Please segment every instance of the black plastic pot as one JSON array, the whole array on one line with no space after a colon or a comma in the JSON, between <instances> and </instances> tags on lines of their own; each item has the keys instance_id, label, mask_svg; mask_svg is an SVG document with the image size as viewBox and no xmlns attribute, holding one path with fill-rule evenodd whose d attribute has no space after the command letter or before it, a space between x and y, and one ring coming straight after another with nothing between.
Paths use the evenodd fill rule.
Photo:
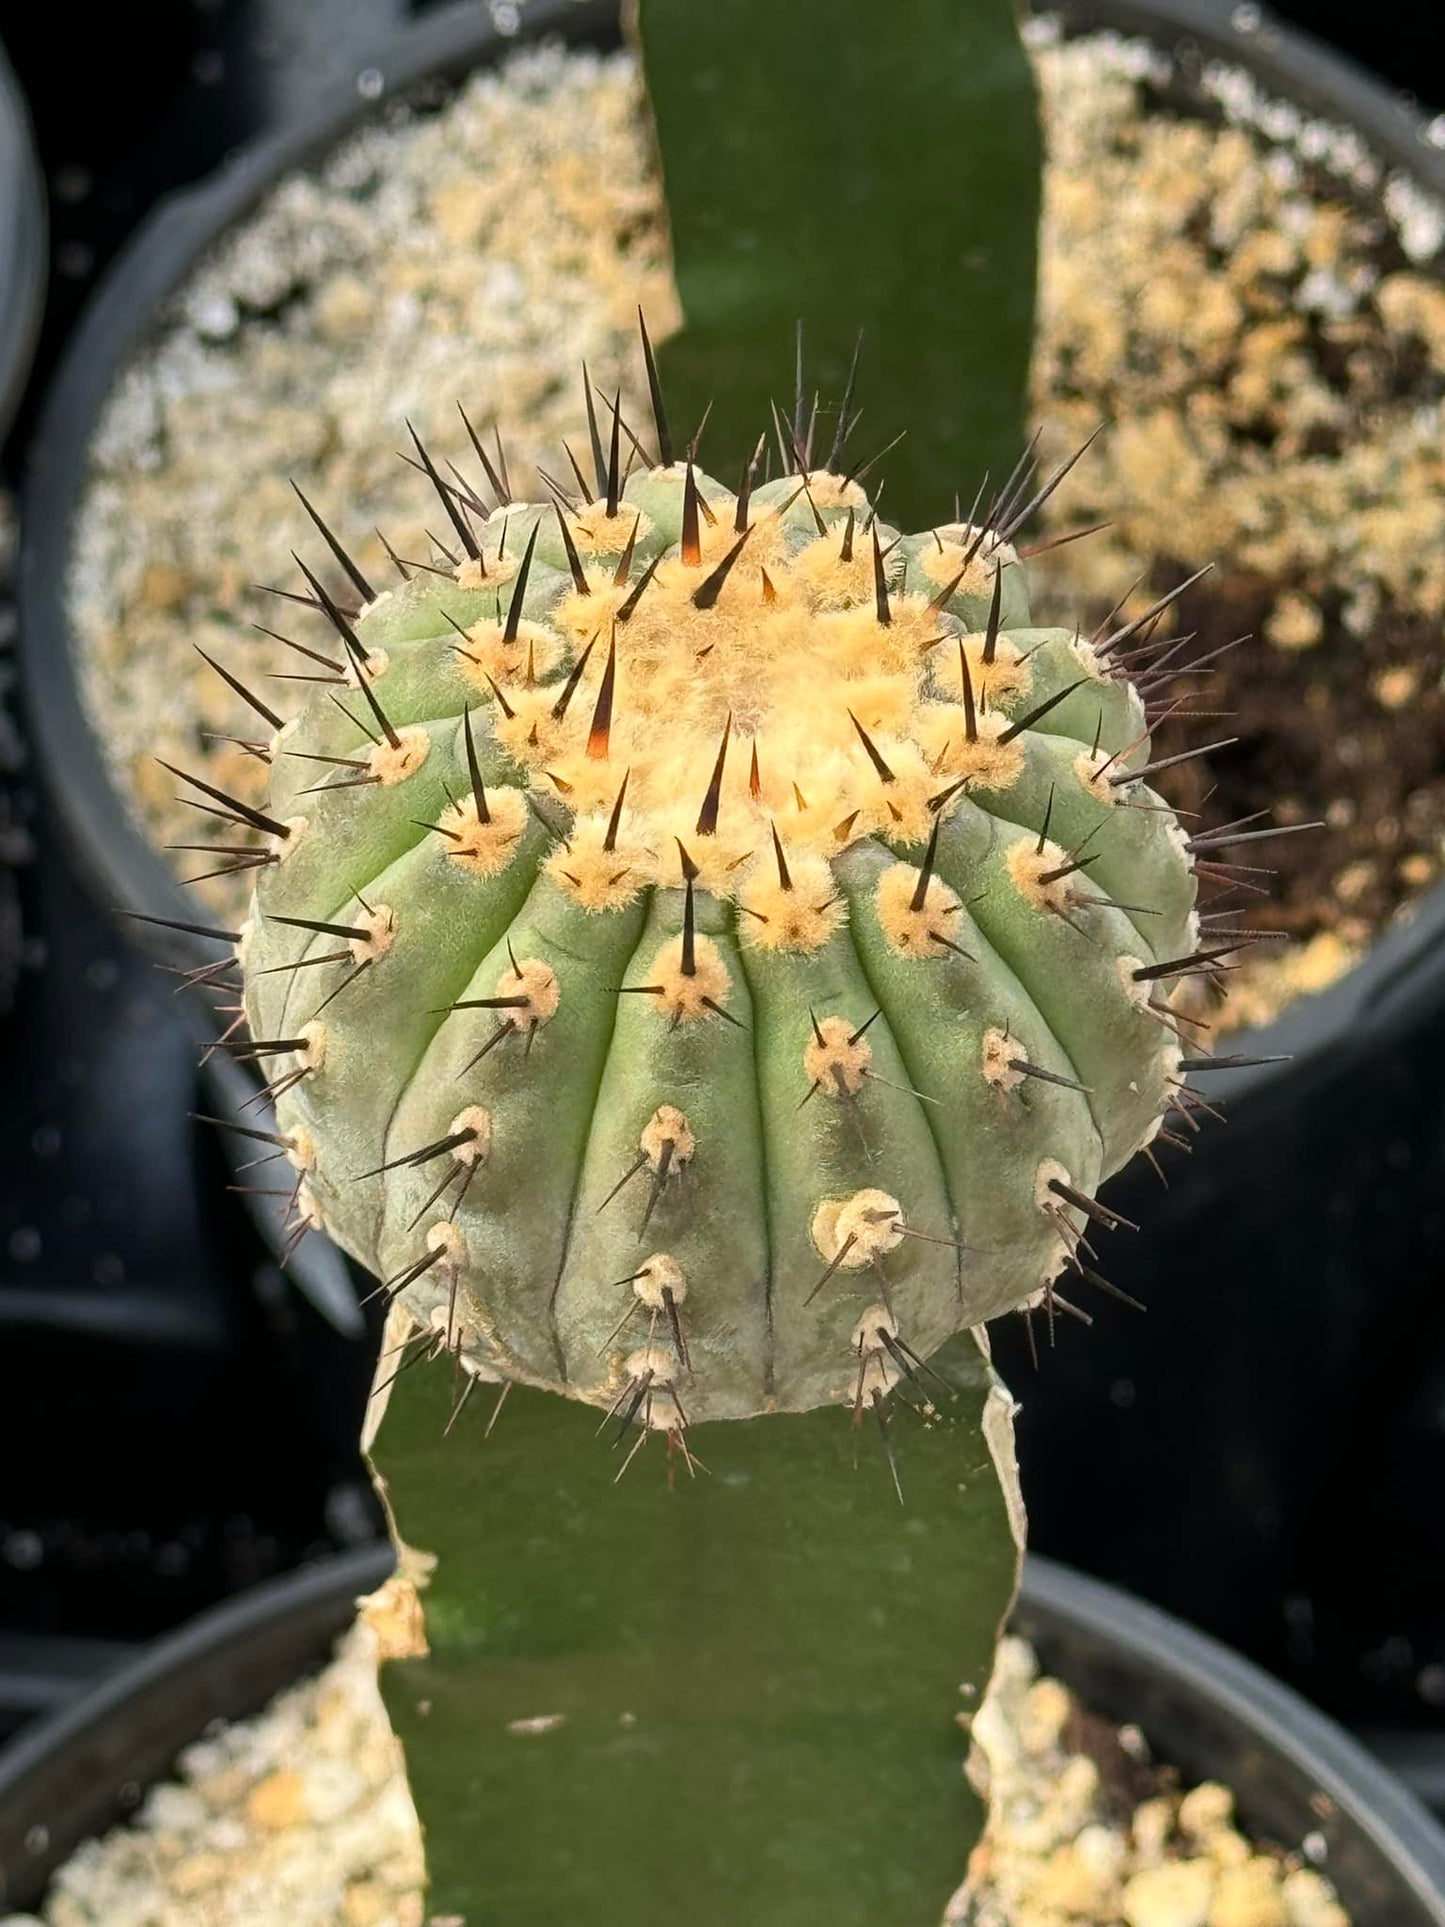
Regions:
<instances>
[{"instance_id":1,"label":"black plastic pot","mask_svg":"<svg viewBox=\"0 0 1445 1927\"><path fill-rule=\"evenodd\" d=\"M1122 1177L1110 1201L1147 1227L1134 1252L1115 1237L1104 1268L1152 1307L1135 1325L1107 1306L1090 1334L1062 1333L1060 1368L1033 1379L1021 1342L1001 1333L1000 1354L1026 1401L1022 1443L1039 1543L1188 1612L1341 1710L1397 1724L1428 1716L1414 1682L1445 1653L1445 1547L1420 1546L1418 1530L1445 1478L1445 1305L1433 1287L1445 1261L1445 1097L1431 1067L1445 1061L1445 890L1438 889L1342 983L1236 1047L1292 1061L1212 1078L1209 1096L1230 1101L1232 1130L1207 1135L1161 1197L1146 1170ZM96 418L112 385L200 254L288 171L316 159L362 120L415 89L440 90L514 45L480 5L431 15L369 61L365 100L353 87L325 97L214 178L163 203L112 268L69 346L39 424L27 483L22 581L23 666L31 723L54 799L105 902L184 920L188 904L115 795L80 703L62 597L70 532ZM1065 0L1068 31L1107 27L1139 33L1175 57L1182 95L1202 61L1222 57L1252 71L1267 90L1359 131L1387 164L1445 195L1445 157L1425 139L1421 120L1378 84L1306 37L1230 0ZM531 0L519 35L609 46L617 41L617 0ZM178 935L147 931L145 939L169 961L190 966L211 956Z\"/></svg>"},{"instance_id":2,"label":"black plastic pot","mask_svg":"<svg viewBox=\"0 0 1445 1927\"><path fill-rule=\"evenodd\" d=\"M1059 1565L1031 1560L1014 1624L1034 1641L1046 1666L1073 1687L1091 1710L1117 1723L1134 1722L1143 1729L1157 1757L1177 1767L1186 1783L1218 1778L1235 1790L1243 1825L1255 1836L1295 1846L1311 1836L1317 1857L1359 1927L1445 1927L1445 1835L1403 1789L1339 1730L1241 1659L1179 1622ZM322 1661L333 1638L349 1623L355 1596L381 1583L390 1555L379 1546L297 1572L236 1599L150 1647L69 1707L32 1728L0 1755L0 1904L35 1906L51 1873L82 1841L124 1817L188 1742L216 1718L243 1718Z\"/></svg>"},{"instance_id":3,"label":"black plastic pot","mask_svg":"<svg viewBox=\"0 0 1445 1927\"><path fill-rule=\"evenodd\" d=\"M0 316L5 320L0 332L0 443L8 433L28 372L39 328L47 280L47 227L44 189L24 99L4 51L0 47Z\"/></svg>"},{"instance_id":4,"label":"black plastic pot","mask_svg":"<svg viewBox=\"0 0 1445 1927\"><path fill-rule=\"evenodd\" d=\"M1108 1202L1144 1231L1099 1242L1103 1272L1150 1307L1142 1319L1093 1298L1094 1329L1063 1327L1037 1375L1015 1320L998 1327L996 1356L1024 1406L1019 1442L1034 1543L1189 1616L1382 1742L1421 1788L1445 1785L1445 1541L1429 1528L1445 1467L1445 1161L1445 886L1438 885L1337 984L1225 1048L1288 1061L1199 1080L1207 1097L1227 1103L1229 1129L1206 1126L1188 1159L1164 1153L1168 1190L1138 1161L1109 1186ZM1188 104L1205 65L1220 60L1249 71L1265 92L1360 134L1382 164L1445 202L1445 153L1415 105L1260 9L1219 0L1066 0L1068 31L1108 27L1141 34L1172 57L1172 91Z\"/></svg>"}]
</instances>

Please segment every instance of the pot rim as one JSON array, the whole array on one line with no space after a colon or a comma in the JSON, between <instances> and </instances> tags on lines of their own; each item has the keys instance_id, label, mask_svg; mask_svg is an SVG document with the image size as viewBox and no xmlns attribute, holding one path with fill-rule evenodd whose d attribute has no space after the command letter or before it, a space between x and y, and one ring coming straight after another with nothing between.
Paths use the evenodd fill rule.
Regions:
<instances>
[{"instance_id":1,"label":"pot rim","mask_svg":"<svg viewBox=\"0 0 1445 1927\"><path fill-rule=\"evenodd\" d=\"M286 173L312 162L376 114L427 82L456 80L525 43L556 36L573 45L614 46L618 43L618 0L530 0L517 33L499 33L488 11L464 0L394 35L374 58L358 62L358 85L334 89L298 119L250 144L217 173L160 201L107 270L66 347L31 441L23 491L19 580L21 676L28 718L47 783L87 877L113 908L183 921L196 909L133 821L105 767L84 710L63 598L74 513L83 493L94 424L119 375L147 338L159 307L178 289L198 259ZM1232 0L1057 0L1034 8L1036 17L1058 19L1069 36L1105 29L1144 37L1182 60L1224 59L1254 74L1268 92L1357 129L1380 161L1445 199L1445 156L1419 107L1309 34ZM1445 943L1445 883L1438 883L1376 937L1363 958L1325 991L1300 998L1275 1022L1231 1034L1228 1054L1288 1059L1210 1074L1209 1096L1234 1101L1306 1091L1337 1065L1341 1039L1356 1051L1382 1047L1408 1022L1411 1005ZM210 946L149 924L129 933L158 960L189 969L214 960Z\"/></svg>"},{"instance_id":2,"label":"pot rim","mask_svg":"<svg viewBox=\"0 0 1445 1927\"><path fill-rule=\"evenodd\" d=\"M251 1588L156 1640L61 1709L39 1720L0 1751L0 1905L32 1906L49 1875L77 1845L121 1813L120 1788L166 1775L178 1750L198 1736L224 1694L228 1718L243 1718L324 1659L332 1639L348 1625L354 1599L380 1585L393 1567L390 1547L373 1543ZM1011 1624L1042 1645L1045 1664L1095 1650L1101 1668L1136 1686L1139 1697L1167 1695L1185 1709L1237 1725L1251 1748L1334 1802L1335 1818L1320 1824L1364 1857L1380 1895L1395 1902L1387 1917L1399 1927L1441 1927L1445 1922L1445 1834L1412 1796L1349 1736L1285 1687L1206 1635L1121 1591L1050 1560L1030 1554ZM1059 1669L1095 1709L1118 1721L1132 1717L1134 1708L1094 1704L1089 1683L1070 1679L1067 1664ZM45 1802L69 1797L69 1821L57 1821ZM1204 1767L1172 1757L1187 1779L1206 1777ZM116 1727L130 1721L128 1752Z\"/></svg>"}]
</instances>

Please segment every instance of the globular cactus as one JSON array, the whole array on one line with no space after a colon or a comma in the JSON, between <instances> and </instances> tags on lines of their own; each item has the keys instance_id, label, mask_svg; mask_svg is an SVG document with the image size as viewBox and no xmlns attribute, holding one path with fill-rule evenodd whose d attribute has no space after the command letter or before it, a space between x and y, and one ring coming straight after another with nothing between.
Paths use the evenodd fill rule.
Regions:
<instances>
[{"instance_id":1,"label":"globular cactus","mask_svg":"<svg viewBox=\"0 0 1445 1927\"><path fill-rule=\"evenodd\" d=\"M302 711L274 739L254 906L240 941L251 1055L267 1063L302 1220L327 1229L467 1368L565 1393L677 1438L689 1422L840 1404L877 1407L950 1336L1004 1312L1053 1302L1062 1273L1092 1277L1085 1234L1118 1222L1094 1192L1155 1133L1180 1084L1180 1027L1168 1004L1173 979L1212 967L1224 945L1199 941L1193 848L1170 809L1150 789L1149 718L1129 675L1164 605L1088 638L1030 624L1027 569L1011 540L1038 502L1023 464L982 522L955 517L914 535L887 526L863 486L782 434L792 471L754 487L756 456L733 492L672 451L649 352L660 459L646 460L615 406L594 429L592 499L513 500L502 461L473 436L496 506L415 448L456 533L456 567L405 565L401 585L377 591L321 524L350 592L337 598L308 570L310 596L335 633Z\"/></svg>"}]
</instances>

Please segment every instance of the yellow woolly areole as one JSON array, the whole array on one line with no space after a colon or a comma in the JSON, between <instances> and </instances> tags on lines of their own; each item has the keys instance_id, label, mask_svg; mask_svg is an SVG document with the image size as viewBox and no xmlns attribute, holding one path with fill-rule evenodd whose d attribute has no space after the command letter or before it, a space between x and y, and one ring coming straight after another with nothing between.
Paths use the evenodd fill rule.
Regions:
<instances>
[{"instance_id":1,"label":"yellow woolly areole","mask_svg":"<svg viewBox=\"0 0 1445 1927\"><path fill-rule=\"evenodd\" d=\"M817 1086L826 1094L852 1096L860 1089L872 1060L872 1050L865 1034L836 1015L815 1020L803 1057L803 1070L810 1087Z\"/></svg>"},{"instance_id":2,"label":"yellow woolly areole","mask_svg":"<svg viewBox=\"0 0 1445 1927\"><path fill-rule=\"evenodd\" d=\"M534 1030L546 1024L556 1012L561 997L557 977L550 966L540 959L522 958L503 972L497 981L497 996L519 1001L506 1007L506 1015L518 1029Z\"/></svg>"},{"instance_id":3,"label":"yellow woolly areole","mask_svg":"<svg viewBox=\"0 0 1445 1927\"><path fill-rule=\"evenodd\" d=\"M1020 839L1009 847L1006 857L1007 871L1015 887L1036 910L1062 914L1068 909L1080 872L1073 868L1070 857L1058 845L1047 839L1032 840Z\"/></svg>"},{"instance_id":4,"label":"yellow woolly areole","mask_svg":"<svg viewBox=\"0 0 1445 1927\"><path fill-rule=\"evenodd\" d=\"M448 1219L433 1224L427 1232L425 1241L428 1251L439 1254L442 1268L451 1273L459 1272L466 1262L467 1250L465 1240L457 1226Z\"/></svg>"},{"instance_id":5,"label":"yellow woolly areole","mask_svg":"<svg viewBox=\"0 0 1445 1927\"><path fill-rule=\"evenodd\" d=\"M309 1183L303 1178L296 1187L294 1210L296 1220L314 1230L324 1230L326 1226L324 1209Z\"/></svg>"},{"instance_id":6,"label":"yellow woolly areole","mask_svg":"<svg viewBox=\"0 0 1445 1927\"><path fill-rule=\"evenodd\" d=\"M806 482L806 497L817 509L842 509L853 508L860 518L867 513L869 506L867 495L860 483L830 470L810 469L806 475L797 477L800 487Z\"/></svg>"},{"instance_id":7,"label":"yellow woolly areole","mask_svg":"<svg viewBox=\"0 0 1445 1927\"><path fill-rule=\"evenodd\" d=\"M743 886L738 902L745 913L739 936L749 948L809 953L822 947L845 920L846 912L827 862L822 857L804 852L782 856L782 874L773 852L761 858Z\"/></svg>"},{"instance_id":8,"label":"yellow woolly areole","mask_svg":"<svg viewBox=\"0 0 1445 1927\"><path fill-rule=\"evenodd\" d=\"M498 554L497 547L500 528L491 532L490 543L485 532L480 543L483 552L481 559L465 558L457 565L455 573L458 586L464 590L499 589L516 575L519 564L519 556L515 554Z\"/></svg>"},{"instance_id":9,"label":"yellow woolly areole","mask_svg":"<svg viewBox=\"0 0 1445 1927\"><path fill-rule=\"evenodd\" d=\"M996 636L991 660L986 660L989 646L985 632L973 632L949 641L935 652L934 681L938 690L958 701L963 699L964 687L960 652L967 662L969 688L980 716L1003 706L1012 706L1029 693L1033 677L1030 661L1006 633Z\"/></svg>"},{"instance_id":10,"label":"yellow woolly areole","mask_svg":"<svg viewBox=\"0 0 1445 1927\"><path fill-rule=\"evenodd\" d=\"M609 516L604 498L586 503L567 517L567 525L579 554L584 557L601 554L615 554L625 549L630 541L644 540L651 534L653 525L646 514L630 504L619 502L616 513Z\"/></svg>"},{"instance_id":11,"label":"yellow woolly areole","mask_svg":"<svg viewBox=\"0 0 1445 1927\"><path fill-rule=\"evenodd\" d=\"M806 545L793 557L789 586L795 583L810 595L819 609L840 609L852 603L872 602L875 590L875 567L870 536L861 532L861 519L856 514L850 531L846 520ZM885 581L895 583L901 570L892 557L885 562Z\"/></svg>"},{"instance_id":12,"label":"yellow woolly areole","mask_svg":"<svg viewBox=\"0 0 1445 1927\"><path fill-rule=\"evenodd\" d=\"M876 887L875 905L880 927L891 946L907 958L917 959L941 956L952 947L962 948L955 931L961 906L959 898L937 875L930 876L920 892L922 872L914 866L898 861L882 874Z\"/></svg>"},{"instance_id":13,"label":"yellow woolly areole","mask_svg":"<svg viewBox=\"0 0 1445 1927\"><path fill-rule=\"evenodd\" d=\"M1014 1091L1023 1083L1027 1073L1017 1067L1017 1062L1023 1055L1020 1046L1002 1030L995 1026L984 1030L981 1047L981 1069L984 1080L995 1088L1005 1091Z\"/></svg>"},{"instance_id":14,"label":"yellow woolly areole","mask_svg":"<svg viewBox=\"0 0 1445 1927\"><path fill-rule=\"evenodd\" d=\"M644 1392L641 1407L636 1420L645 1428L671 1430L686 1424L685 1414L672 1385L681 1370L680 1362L659 1345L646 1345L629 1354L622 1365L622 1376L627 1385Z\"/></svg>"},{"instance_id":15,"label":"yellow woolly areole","mask_svg":"<svg viewBox=\"0 0 1445 1927\"><path fill-rule=\"evenodd\" d=\"M970 524L951 523L940 525L931 532L931 540L922 547L920 557L923 572L931 584L944 587L963 574L955 593L976 597L992 594L996 570L1018 562L1017 552L1010 543L1001 541L997 535Z\"/></svg>"},{"instance_id":16,"label":"yellow woolly areole","mask_svg":"<svg viewBox=\"0 0 1445 1927\"><path fill-rule=\"evenodd\" d=\"M643 488L676 488L683 534L658 556L650 514L622 501L614 518L593 501L561 523L574 542L570 581L545 621L518 620L509 639L506 599L455 642L461 672L493 696L494 739L582 824L548 872L585 909L615 908L647 883L683 884L689 863L700 888L755 910L749 941L764 946L815 948L836 924L820 907L834 892L796 888L785 905L762 879L774 824L788 849L829 859L872 834L905 844L927 840L943 773L1001 787L1013 779L1019 758L1000 747L988 704L1027 686L1027 673L1008 638L997 639L994 663L977 669L978 752L965 755L963 720L940 714L939 698L960 695L959 620L936 605L940 592L877 525L862 489L840 477L816 473L781 503L740 507L737 498L679 464L641 479ZM625 777L628 827L608 849L606 823ZM964 645L981 656L982 637Z\"/></svg>"},{"instance_id":17,"label":"yellow woolly areole","mask_svg":"<svg viewBox=\"0 0 1445 1927\"><path fill-rule=\"evenodd\" d=\"M299 1036L304 1040L302 1048L295 1053L299 1068L303 1066L308 1073L315 1074L323 1070L325 1064L327 1048L327 1029L320 1021L313 1020L300 1027Z\"/></svg>"},{"instance_id":18,"label":"yellow woolly areole","mask_svg":"<svg viewBox=\"0 0 1445 1927\"><path fill-rule=\"evenodd\" d=\"M665 1156L670 1169L691 1162L696 1148L694 1135L685 1114L672 1105L662 1105L651 1117L640 1135L639 1148L654 1172L661 1170Z\"/></svg>"},{"instance_id":19,"label":"yellow woolly areole","mask_svg":"<svg viewBox=\"0 0 1445 1927\"><path fill-rule=\"evenodd\" d=\"M552 851L545 865L546 872L565 894L587 911L600 912L618 908L632 900L641 889L654 879L657 861L640 836L636 817L624 810L614 828L611 815L598 812L577 819L565 844Z\"/></svg>"},{"instance_id":20,"label":"yellow woolly areole","mask_svg":"<svg viewBox=\"0 0 1445 1927\"><path fill-rule=\"evenodd\" d=\"M905 1234L902 1207L894 1196L870 1187L841 1200L825 1200L816 1208L811 1225L811 1238L820 1256L844 1270L864 1268L898 1245Z\"/></svg>"},{"instance_id":21,"label":"yellow woolly areole","mask_svg":"<svg viewBox=\"0 0 1445 1927\"><path fill-rule=\"evenodd\" d=\"M1005 718L993 713L971 716L962 704L929 704L920 710L915 727L917 737L932 770L952 781L966 781L970 788L1006 791L1017 781L1024 767L1024 750L1018 739L1006 744L998 740L1008 726Z\"/></svg>"},{"instance_id":22,"label":"yellow woolly areole","mask_svg":"<svg viewBox=\"0 0 1445 1927\"><path fill-rule=\"evenodd\" d=\"M477 876L486 877L499 873L511 860L527 822L527 805L520 791L501 786L486 793L486 821L481 820L475 798L468 797L444 811L438 822L449 860Z\"/></svg>"},{"instance_id":23,"label":"yellow woolly areole","mask_svg":"<svg viewBox=\"0 0 1445 1927\"><path fill-rule=\"evenodd\" d=\"M1073 759L1073 770L1077 779L1098 804L1111 806L1117 802L1117 789L1110 779L1117 771L1118 759L1101 749L1094 750L1084 749Z\"/></svg>"},{"instance_id":24,"label":"yellow woolly areole","mask_svg":"<svg viewBox=\"0 0 1445 1927\"><path fill-rule=\"evenodd\" d=\"M389 906L378 904L355 914L355 923L366 935L348 938L348 945L354 962L358 965L374 963L386 954L395 939L397 922L395 913Z\"/></svg>"},{"instance_id":25,"label":"yellow woolly areole","mask_svg":"<svg viewBox=\"0 0 1445 1927\"><path fill-rule=\"evenodd\" d=\"M729 973L719 951L709 938L701 936L694 938L692 959L687 958L682 937L672 939L659 951L648 973L648 995L673 1022L689 1022L722 1014L731 988Z\"/></svg>"},{"instance_id":26,"label":"yellow woolly areole","mask_svg":"<svg viewBox=\"0 0 1445 1927\"><path fill-rule=\"evenodd\" d=\"M648 1309L665 1310L669 1294L674 1304L681 1304L686 1296L687 1288L682 1270L675 1258L665 1253L654 1253L642 1264L633 1280L634 1297Z\"/></svg>"},{"instance_id":27,"label":"yellow woolly areole","mask_svg":"<svg viewBox=\"0 0 1445 1927\"><path fill-rule=\"evenodd\" d=\"M551 619L557 630L571 641L579 653L589 645L601 645L605 651L605 642L617 617L636 585L629 579L617 584L612 568L592 566L583 569L589 590L584 594L575 587L566 594L553 611Z\"/></svg>"},{"instance_id":28,"label":"yellow woolly areole","mask_svg":"<svg viewBox=\"0 0 1445 1927\"><path fill-rule=\"evenodd\" d=\"M455 1164L467 1171L485 1162L490 1153L492 1134L491 1113L481 1106L466 1106L451 1120L446 1133L448 1137L457 1137L466 1132L473 1134L464 1141L453 1146L451 1155Z\"/></svg>"},{"instance_id":29,"label":"yellow woolly areole","mask_svg":"<svg viewBox=\"0 0 1445 1927\"><path fill-rule=\"evenodd\" d=\"M386 650L372 647L366 658L364 669L350 649L346 650L342 674L344 679L352 689L361 689L363 681L368 685L376 684L385 674L389 666L389 656Z\"/></svg>"},{"instance_id":30,"label":"yellow woolly areole","mask_svg":"<svg viewBox=\"0 0 1445 1927\"><path fill-rule=\"evenodd\" d=\"M505 620L488 617L467 628L465 641L458 637L455 651L469 679L481 689L490 689L491 683L526 682L549 673L563 657L564 642L549 625L527 620L518 621L515 635L508 635Z\"/></svg>"},{"instance_id":31,"label":"yellow woolly areole","mask_svg":"<svg viewBox=\"0 0 1445 1927\"><path fill-rule=\"evenodd\" d=\"M497 740L517 761L533 771L546 771L550 760L567 754L570 735L564 719L556 715L558 696L553 689L515 688L504 696L510 714L498 707L494 713L493 732Z\"/></svg>"},{"instance_id":32,"label":"yellow woolly areole","mask_svg":"<svg viewBox=\"0 0 1445 1927\"><path fill-rule=\"evenodd\" d=\"M1089 641L1076 633L1068 645L1071 657L1086 675L1100 683L1110 683L1113 679L1112 672L1104 659L1100 657Z\"/></svg>"},{"instance_id":33,"label":"yellow woolly areole","mask_svg":"<svg viewBox=\"0 0 1445 1927\"><path fill-rule=\"evenodd\" d=\"M424 763L431 747L431 739L426 728L414 724L394 732L397 738L395 743L385 740L376 744L369 752L366 760L369 774L383 787L392 787L414 774Z\"/></svg>"}]
</instances>

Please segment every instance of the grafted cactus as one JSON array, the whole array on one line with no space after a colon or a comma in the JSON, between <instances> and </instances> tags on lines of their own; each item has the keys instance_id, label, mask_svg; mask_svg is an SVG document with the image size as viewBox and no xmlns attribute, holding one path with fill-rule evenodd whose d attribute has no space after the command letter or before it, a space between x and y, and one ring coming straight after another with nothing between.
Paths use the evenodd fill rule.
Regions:
<instances>
[{"instance_id":1,"label":"grafted cactus","mask_svg":"<svg viewBox=\"0 0 1445 1927\"><path fill-rule=\"evenodd\" d=\"M1007 1398L964 1333L1009 1310L1070 1309L1069 1280L1108 1290L1090 1240L1121 1222L1095 1191L1186 1102L1177 979L1212 972L1249 934L1195 915L1196 878L1232 879L1213 853L1249 830L1189 836L1154 792L1146 697L1166 688L1182 646L1154 634L1174 595L1091 636L1031 625L1021 528L1063 471L1035 489L1027 456L989 504L912 535L890 527L835 445L815 462L803 410L777 437L786 473L760 481L756 452L732 491L673 450L649 347L657 459L587 390L594 474L583 496L515 500L501 454L470 435L494 502L415 443L458 544L447 565L398 562L401 586L378 591L307 503L331 556L304 596L332 634L299 644L314 690L288 724L230 677L275 728L265 807L199 788L260 841L234 856L258 881L238 950L250 1035L232 1046L266 1066L300 1231L322 1226L375 1273L390 1304L379 1465L402 1568L372 1616L393 1659L384 1683L427 1833L432 1905L457 1918L841 1922L938 1917L969 1838L950 1696L981 1694L1022 1546ZM890 1478L847 1478L853 1442L839 1406L878 1424ZM612 1486L656 1434L669 1471L723 1475ZM834 1721L843 1700L867 1725L866 1791ZM502 1385L486 1426L457 1424L479 1379ZM402 1374L426 1356L451 1358L447 1374ZM514 1736L545 1734L547 1752L518 1754Z\"/></svg>"},{"instance_id":2,"label":"grafted cactus","mask_svg":"<svg viewBox=\"0 0 1445 1927\"><path fill-rule=\"evenodd\" d=\"M1148 788L1149 722L1123 667L1158 609L1093 638L1029 624L1027 572L1010 539L1034 507L1020 470L984 524L956 518L914 535L887 526L862 483L790 444L795 470L755 487L751 462L733 492L672 451L658 400L659 461L644 461L616 409L595 439L593 499L520 502L477 440L498 501L492 508L416 449L449 514L462 559L378 592L335 546L360 607L344 608L313 574L310 592L337 634L323 682L276 738L254 912L241 941L252 1052L268 1060L302 1214L355 1254L464 1367L566 1393L679 1437L689 1422L884 1400L956 1331L1051 1299L1063 1272L1089 1273L1081 1251L1099 1182L1152 1138L1177 1086L1181 1056L1169 980L1214 960L1199 948L1191 849L1173 814Z\"/></svg>"}]
</instances>

